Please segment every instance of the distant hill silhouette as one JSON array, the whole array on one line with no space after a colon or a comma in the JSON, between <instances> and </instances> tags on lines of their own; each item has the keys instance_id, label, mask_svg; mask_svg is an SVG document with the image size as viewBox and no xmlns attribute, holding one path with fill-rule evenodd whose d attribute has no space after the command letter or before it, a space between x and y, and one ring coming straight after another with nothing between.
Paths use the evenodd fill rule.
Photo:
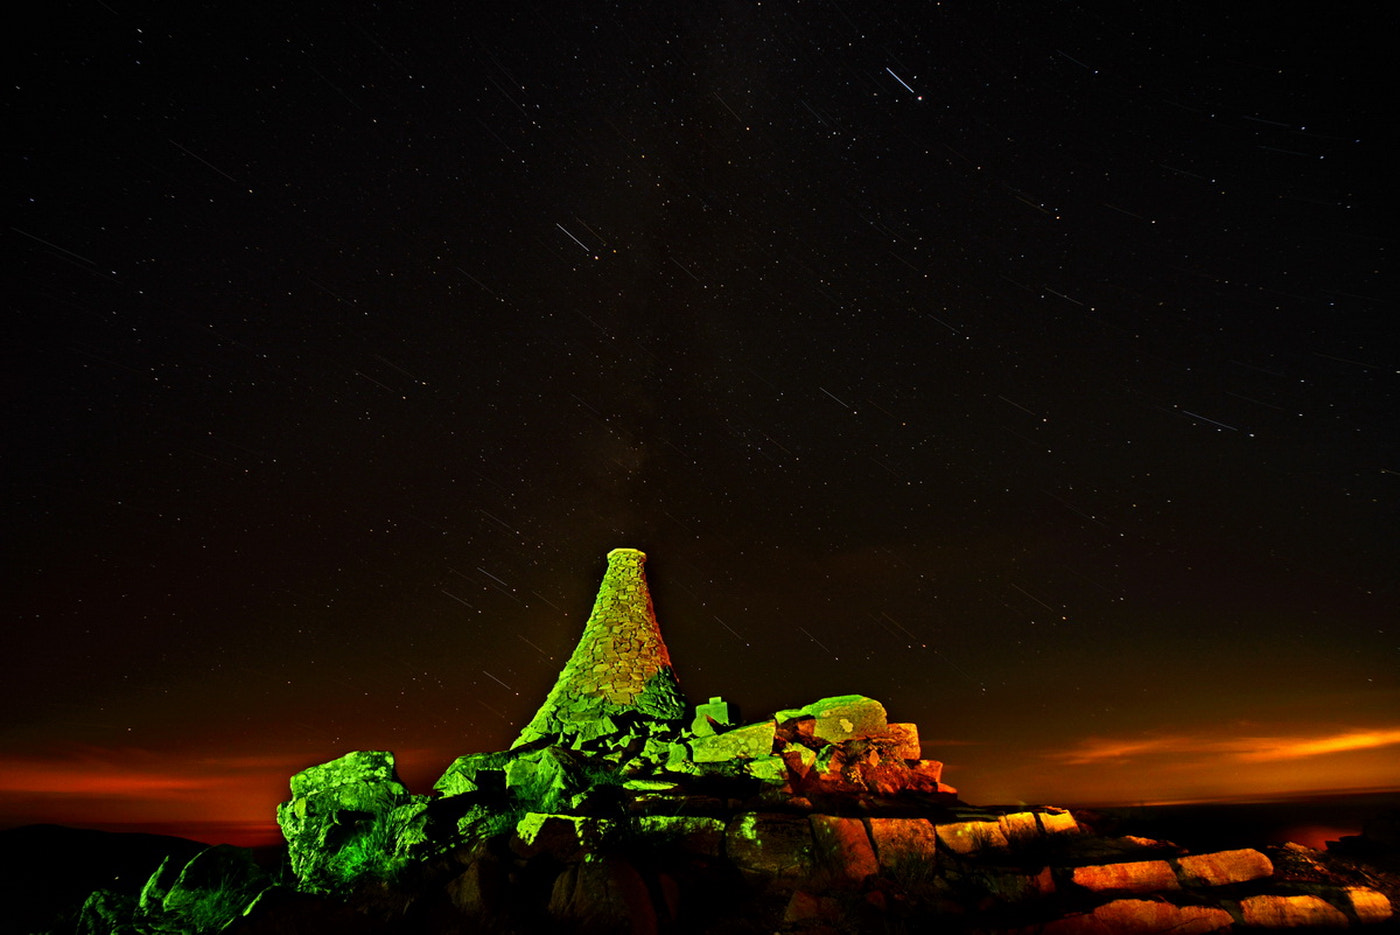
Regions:
<instances>
[{"instance_id":1,"label":"distant hill silhouette","mask_svg":"<svg viewBox=\"0 0 1400 935\"><path fill-rule=\"evenodd\" d=\"M56 923L75 918L85 898L97 888L126 893L137 893L167 854L185 861L208 845L172 836L137 833L117 833L42 824L0 831L0 905L6 907L0 921L0 935L14 935L55 927Z\"/></svg>"}]
</instances>

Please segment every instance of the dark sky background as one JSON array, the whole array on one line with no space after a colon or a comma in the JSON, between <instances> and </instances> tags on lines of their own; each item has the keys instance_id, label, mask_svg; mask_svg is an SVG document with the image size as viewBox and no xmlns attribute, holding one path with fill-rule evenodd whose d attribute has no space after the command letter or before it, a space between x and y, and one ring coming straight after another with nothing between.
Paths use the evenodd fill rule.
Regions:
<instances>
[{"instance_id":1,"label":"dark sky background","mask_svg":"<svg viewBox=\"0 0 1400 935\"><path fill-rule=\"evenodd\" d=\"M1151 801L1400 785L1400 628L1396 616L1399 368L1393 277L1393 111L1379 44L1398 24L1377 3L1291 21L1226 4L895 2L213 4L91 0L36 7L4 94L7 145L4 669L0 684L0 822L128 823L229 840L266 828L291 772L355 749L392 749L416 792L459 754L505 747L543 699L585 621L609 548L640 547L681 684L695 701L722 694L754 717L830 694L867 693L921 729L925 749L969 802Z\"/></svg>"}]
</instances>

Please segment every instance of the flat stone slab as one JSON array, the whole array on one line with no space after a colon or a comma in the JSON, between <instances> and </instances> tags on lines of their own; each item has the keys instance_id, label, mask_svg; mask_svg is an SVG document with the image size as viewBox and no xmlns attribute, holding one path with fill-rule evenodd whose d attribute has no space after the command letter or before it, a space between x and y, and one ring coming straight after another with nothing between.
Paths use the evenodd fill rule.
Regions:
<instances>
[{"instance_id":1,"label":"flat stone slab","mask_svg":"<svg viewBox=\"0 0 1400 935\"><path fill-rule=\"evenodd\" d=\"M886 710L879 701L859 694L823 698L802 708L788 709L775 713L775 719L780 722L811 719L811 736L833 743L837 743L857 737L869 737L885 734L888 728Z\"/></svg>"},{"instance_id":2,"label":"flat stone slab","mask_svg":"<svg viewBox=\"0 0 1400 935\"><path fill-rule=\"evenodd\" d=\"M1050 922L1040 930L1043 935L1164 935L1195 935L1227 929L1233 922L1231 915L1223 909L1201 906L1178 906L1157 900L1119 899L1100 906L1090 913L1070 916Z\"/></svg>"},{"instance_id":3,"label":"flat stone slab","mask_svg":"<svg viewBox=\"0 0 1400 935\"><path fill-rule=\"evenodd\" d=\"M1177 878L1170 864L1164 860L1148 860L1077 867L1073 869L1072 880L1078 886L1095 891L1122 891L1140 893L1179 889Z\"/></svg>"},{"instance_id":4,"label":"flat stone slab","mask_svg":"<svg viewBox=\"0 0 1400 935\"><path fill-rule=\"evenodd\" d=\"M1216 886L1244 882L1271 876L1274 872L1273 864L1266 855L1254 849L1240 849L1179 857L1178 864L1183 885L1192 886Z\"/></svg>"},{"instance_id":5,"label":"flat stone slab","mask_svg":"<svg viewBox=\"0 0 1400 935\"><path fill-rule=\"evenodd\" d=\"M1335 927L1348 927L1349 921L1343 912L1320 897L1306 894L1292 895L1265 894L1246 898L1240 901L1241 918L1246 926L1276 928L1306 926Z\"/></svg>"},{"instance_id":6,"label":"flat stone slab","mask_svg":"<svg viewBox=\"0 0 1400 935\"><path fill-rule=\"evenodd\" d=\"M1387 921L1393 916L1394 910L1387 896L1373 889L1366 887L1347 887L1346 892L1359 921L1363 924L1369 924Z\"/></svg>"},{"instance_id":7,"label":"flat stone slab","mask_svg":"<svg viewBox=\"0 0 1400 935\"><path fill-rule=\"evenodd\" d=\"M698 763L721 762L742 758L749 759L769 756L772 752L776 728L775 721L769 720L713 735L695 738L690 744L693 760Z\"/></svg>"}]
</instances>

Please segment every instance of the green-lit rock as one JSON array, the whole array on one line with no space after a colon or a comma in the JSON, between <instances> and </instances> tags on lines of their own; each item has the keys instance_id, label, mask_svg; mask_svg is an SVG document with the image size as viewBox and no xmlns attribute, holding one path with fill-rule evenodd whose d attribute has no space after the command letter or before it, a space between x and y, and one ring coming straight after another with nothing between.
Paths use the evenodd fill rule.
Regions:
<instances>
[{"instance_id":1,"label":"green-lit rock","mask_svg":"<svg viewBox=\"0 0 1400 935\"><path fill-rule=\"evenodd\" d=\"M146 914L155 914L163 911L165 897L179 876L182 866L168 854L148 879L141 891L138 902L139 911Z\"/></svg>"},{"instance_id":2,"label":"green-lit rock","mask_svg":"<svg viewBox=\"0 0 1400 935\"><path fill-rule=\"evenodd\" d=\"M484 786L504 787L504 768L511 758L510 752L491 752L466 755L457 758L434 784L433 788L446 797L477 791Z\"/></svg>"},{"instance_id":3,"label":"green-lit rock","mask_svg":"<svg viewBox=\"0 0 1400 935\"><path fill-rule=\"evenodd\" d=\"M712 763L747 758L765 757L772 753L776 727L772 720L738 728L724 733L695 738L690 744L693 760L698 763Z\"/></svg>"},{"instance_id":4,"label":"green-lit rock","mask_svg":"<svg viewBox=\"0 0 1400 935\"><path fill-rule=\"evenodd\" d=\"M353 751L335 760L306 769L290 778L292 797L304 796L342 786L356 786L379 783L392 783L405 792L396 775L393 753L385 751Z\"/></svg>"},{"instance_id":5,"label":"green-lit rock","mask_svg":"<svg viewBox=\"0 0 1400 935\"><path fill-rule=\"evenodd\" d=\"M809 729L812 737L833 743L837 743L854 738L880 735L886 733L887 723L886 709L879 701L862 695L844 695L824 698L802 708L788 709L776 713L775 718L780 723L811 720L811 725L800 724L804 733Z\"/></svg>"},{"instance_id":6,"label":"green-lit rock","mask_svg":"<svg viewBox=\"0 0 1400 935\"><path fill-rule=\"evenodd\" d=\"M217 845L200 852L185 864L161 900L161 908L166 915L186 919L196 919L209 924L225 923L241 914L268 883L254 861L251 850L226 845Z\"/></svg>"},{"instance_id":7,"label":"green-lit rock","mask_svg":"<svg viewBox=\"0 0 1400 935\"><path fill-rule=\"evenodd\" d=\"M639 833L654 842L667 842L676 844L682 851L717 858L721 851L726 822L716 817L659 815L639 817L636 822Z\"/></svg>"},{"instance_id":8,"label":"green-lit rock","mask_svg":"<svg viewBox=\"0 0 1400 935\"><path fill-rule=\"evenodd\" d=\"M79 935L144 935L144 930L136 927L133 921L136 904L135 897L99 889L88 896L80 911L75 931Z\"/></svg>"},{"instance_id":9,"label":"green-lit rock","mask_svg":"<svg viewBox=\"0 0 1400 935\"><path fill-rule=\"evenodd\" d=\"M598 849L613 831L610 820L590 817L529 812L517 822L511 849L517 856L528 857L540 853L547 853L557 860L564 861L581 859L587 851Z\"/></svg>"},{"instance_id":10,"label":"green-lit rock","mask_svg":"<svg viewBox=\"0 0 1400 935\"><path fill-rule=\"evenodd\" d=\"M754 778L773 785L782 785L788 781L789 775L787 764L782 756L771 755L757 757L744 763L744 771Z\"/></svg>"},{"instance_id":11,"label":"green-lit rock","mask_svg":"<svg viewBox=\"0 0 1400 935\"><path fill-rule=\"evenodd\" d=\"M665 721L674 721L682 719L686 712L687 706L674 672L667 667L659 670L646 681L640 694L636 696L633 702L640 711L653 718Z\"/></svg>"},{"instance_id":12,"label":"green-lit rock","mask_svg":"<svg viewBox=\"0 0 1400 935\"><path fill-rule=\"evenodd\" d=\"M723 701L721 696L710 697L709 703L697 705L691 725L691 732L698 736L707 736L731 728L737 720L733 705Z\"/></svg>"},{"instance_id":13,"label":"green-lit rock","mask_svg":"<svg viewBox=\"0 0 1400 935\"><path fill-rule=\"evenodd\" d=\"M575 796L587 791L591 783L577 755L558 747L549 747L514 758L505 768L506 787L515 802L540 812L554 812L568 810Z\"/></svg>"},{"instance_id":14,"label":"green-lit rock","mask_svg":"<svg viewBox=\"0 0 1400 935\"><path fill-rule=\"evenodd\" d=\"M395 773L393 755L387 752L356 751L333 761L307 769L291 779L292 799L278 806L277 820L287 841L290 866L306 890L323 892L341 888L361 878L386 874L402 863L398 838L405 816L395 809L426 799L409 795Z\"/></svg>"}]
</instances>

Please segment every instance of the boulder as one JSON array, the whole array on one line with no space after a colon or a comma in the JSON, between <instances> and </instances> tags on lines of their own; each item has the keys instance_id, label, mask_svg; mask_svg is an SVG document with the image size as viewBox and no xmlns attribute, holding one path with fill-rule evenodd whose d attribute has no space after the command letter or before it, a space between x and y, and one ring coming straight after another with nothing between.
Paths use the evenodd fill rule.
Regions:
<instances>
[{"instance_id":1,"label":"boulder","mask_svg":"<svg viewBox=\"0 0 1400 935\"><path fill-rule=\"evenodd\" d=\"M1178 863L1182 884L1189 886L1217 886L1248 881L1271 876L1274 871L1273 865L1267 856L1254 849L1240 849L1195 855L1186 855L1179 858Z\"/></svg>"},{"instance_id":2,"label":"boulder","mask_svg":"<svg viewBox=\"0 0 1400 935\"><path fill-rule=\"evenodd\" d=\"M1038 839L1041 833L1038 821L1034 812L1016 812L999 816L998 823L1004 837L1011 846L1023 846Z\"/></svg>"},{"instance_id":3,"label":"boulder","mask_svg":"<svg viewBox=\"0 0 1400 935\"><path fill-rule=\"evenodd\" d=\"M1073 814L1066 809L1049 807L1040 809L1037 813L1042 829L1046 834L1078 834L1081 830Z\"/></svg>"},{"instance_id":4,"label":"boulder","mask_svg":"<svg viewBox=\"0 0 1400 935\"><path fill-rule=\"evenodd\" d=\"M517 756L506 764L504 772L506 788L514 801L539 812L556 812L566 810L572 805L574 797L587 791L591 784L578 755L560 747L547 747Z\"/></svg>"},{"instance_id":5,"label":"boulder","mask_svg":"<svg viewBox=\"0 0 1400 935\"><path fill-rule=\"evenodd\" d=\"M457 758L434 784L433 788L446 797L477 791L482 788L499 789L504 787L504 768L513 756L508 752L493 752L466 755Z\"/></svg>"},{"instance_id":6,"label":"boulder","mask_svg":"<svg viewBox=\"0 0 1400 935\"><path fill-rule=\"evenodd\" d=\"M251 850L225 845L219 845L202 850L185 864L160 899L160 910L167 915L185 918L197 918L209 922L216 920L228 921L240 915L269 883L254 861ZM147 893L162 869L158 869L143 894L143 902L147 901Z\"/></svg>"},{"instance_id":7,"label":"boulder","mask_svg":"<svg viewBox=\"0 0 1400 935\"><path fill-rule=\"evenodd\" d=\"M1344 889L1352 904L1353 910L1361 924L1385 922L1393 916L1393 908L1388 897L1384 894L1368 887L1354 886Z\"/></svg>"},{"instance_id":8,"label":"boulder","mask_svg":"<svg viewBox=\"0 0 1400 935\"><path fill-rule=\"evenodd\" d=\"M829 881L838 886L857 886L879 872L879 866L863 821L857 818L846 818L829 815L810 815L815 862L824 870Z\"/></svg>"},{"instance_id":9,"label":"boulder","mask_svg":"<svg viewBox=\"0 0 1400 935\"><path fill-rule=\"evenodd\" d=\"M788 766L784 758L780 756L763 756L746 761L743 768L746 773L756 779L772 785L782 785L788 782L789 776Z\"/></svg>"},{"instance_id":10,"label":"boulder","mask_svg":"<svg viewBox=\"0 0 1400 935\"><path fill-rule=\"evenodd\" d=\"M695 738L690 744L692 759L697 763L710 763L770 756L773 750L776 724L771 720L738 728L722 733Z\"/></svg>"},{"instance_id":11,"label":"boulder","mask_svg":"<svg viewBox=\"0 0 1400 935\"><path fill-rule=\"evenodd\" d=\"M725 831L724 852L729 861L747 878L754 881L774 880L793 881L807 877L813 868L813 839L811 826L807 818L780 814L750 812L741 814L732 819Z\"/></svg>"},{"instance_id":12,"label":"boulder","mask_svg":"<svg viewBox=\"0 0 1400 935\"><path fill-rule=\"evenodd\" d=\"M1119 899L1097 907L1092 912L1065 917L1048 923L1040 930L1043 935L1159 935L1193 935L1227 929L1233 921L1229 913L1216 907L1196 906L1178 906L1168 902L1133 899Z\"/></svg>"},{"instance_id":13,"label":"boulder","mask_svg":"<svg viewBox=\"0 0 1400 935\"><path fill-rule=\"evenodd\" d=\"M305 796L318 792L341 787L379 788L379 784L402 787L396 773L393 753L385 751L352 751L335 760L307 768L290 779L290 787L293 797Z\"/></svg>"},{"instance_id":14,"label":"boulder","mask_svg":"<svg viewBox=\"0 0 1400 935\"><path fill-rule=\"evenodd\" d=\"M936 825L936 833L940 845L950 851L959 854L970 854L994 848L1007 848L1008 842L999 822L992 820L972 820Z\"/></svg>"},{"instance_id":15,"label":"boulder","mask_svg":"<svg viewBox=\"0 0 1400 935\"><path fill-rule=\"evenodd\" d=\"M800 744L789 744L782 749L780 754L784 760L792 776L799 780L805 779L812 772L817 760L817 753L808 747Z\"/></svg>"},{"instance_id":16,"label":"boulder","mask_svg":"<svg viewBox=\"0 0 1400 935\"><path fill-rule=\"evenodd\" d=\"M877 738L887 746L889 755L907 760L919 760L922 754L917 725L913 723L888 723L885 732Z\"/></svg>"},{"instance_id":17,"label":"boulder","mask_svg":"<svg viewBox=\"0 0 1400 935\"><path fill-rule=\"evenodd\" d=\"M510 843L511 851L522 858L528 858L543 853L560 862L576 861L583 858L586 853L599 847L611 833L613 823L602 818L530 812L521 817L516 826L515 834Z\"/></svg>"},{"instance_id":18,"label":"boulder","mask_svg":"<svg viewBox=\"0 0 1400 935\"><path fill-rule=\"evenodd\" d=\"M399 851L397 836L406 812L394 812L402 806L413 806L420 814L427 798L410 795L396 776L392 752L356 751L330 762L304 770L291 778L292 799L279 805L276 818L287 841L290 867L309 892L332 890L365 875L389 871Z\"/></svg>"},{"instance_id":19,"label":"boulder","mask_svg":"<svg viewBox=\"0 0 1400 935\"><path fill-rule=\"evenodd\" d=\"M1345 927L1350 923L1343 912L1319 896L1308 894L1287 895L1271 894L1263 894L1240 899L1241 918L1246 926L1273 928L1308 926Z\"/></svg>"},{"instance_id":20,"label":"boulder","mask_svg":"<svg viewBox=\"0 0 1400 935\"><path fill-rule=\"evenodd\" d=\"M621 858L590 855L582 861L569 865L555 880L547 908L548 914L554 919L573 924L584 932L629 932L638 935L652 935L659 930L659 919L644 878L634 865Z\"/></svg>"},{"instance_id":21,"label":"boulder","mask_svg":"<svg viewBox=\"0 0 1400 935\"><path fill-rule=\"evenodd\" d=\"M1117 891L1137 893L1154 892L1179 888L1177 878L1170 864L1164 860L1148 860L1075 867L1072 872L1072 880L1075 885L1094 891Z\"/></svg>"},{"instance_id":22,"label":"boulder","mask_svg":"<svg viewBox=\"0 0 1400 935\"><path fill-rule=\"evenodd\" d=\"M860 695L845 695L823 698L802 708L786 709L775 714L775 719L780 723L796 720L799 734L834 743L856 738L884 734L887 729L886 711L882 704L874 699Z\"/></svg>"},{"instance_id":23,"label":"boulder","mask_svg":"<svg viewBox=\"0 0 1400 935\"><path fill-rule=\"evenodd\" d=\"M937 836L933 826L928 820L913 818L870 818L870 828L880 869L885 872L902 872L912 864L931 867L936 855Z\"/></svg>"}]
</instances>

